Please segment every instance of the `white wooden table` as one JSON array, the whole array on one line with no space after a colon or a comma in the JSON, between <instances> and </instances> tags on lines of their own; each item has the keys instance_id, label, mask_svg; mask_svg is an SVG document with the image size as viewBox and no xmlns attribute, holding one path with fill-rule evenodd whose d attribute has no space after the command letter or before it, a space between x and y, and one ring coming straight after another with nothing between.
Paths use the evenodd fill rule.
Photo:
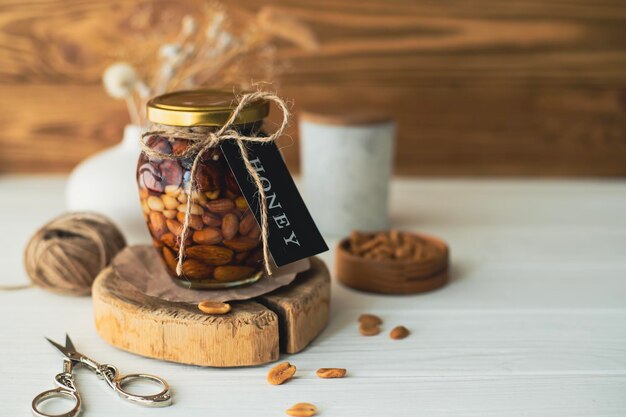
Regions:
<instances>
[{"instance_id":1,"label":"white wooden table","mask_svg":"<svg viewBox=\"0 0 626 417\"><path fill-rule=\"evenodd\" d=\"M298 366L297 378L283 386L270 386L264 381L269 366L234 369L206 369L156 361L116 350L101 340L93 327L91 299L56 296L38 289L0 293L0 372L0 416L29 415L29 403L36 393L52 387L53 376L60 371L61 357L44 341L43 336L61 340L67 330L79 348L98 360L117 364L123 372L144 371L163 376L173 385L175 405L165 409L144 409L116 400L101 381L84 371L78 371L77 382L83 396L85 416L280 416L293 403L303 401L316 403L322 416L495 416L555 416L580 417L626 416L626 181L613 181L403 180L394 182L392 200L395 226L436 234L447 240L452 248L452 282L442 290L417 296L391 297L362 294L333 284L332 321L320 337L303 353L284 357ZM21 253L28 237L38 226L63 210L63 178L0 177L0 227L4 234L0 242L1 284L26 282ZM357 334L356 317L363 312L377 313L385 320L385 330L402 323L413 331L404 341L391 341L386 333L368 339ZM341 380L320 380L313 373L318 367L347 367L350 376ZM332 265L332 251L323 257Z\"/></svg>"}]
</instances>

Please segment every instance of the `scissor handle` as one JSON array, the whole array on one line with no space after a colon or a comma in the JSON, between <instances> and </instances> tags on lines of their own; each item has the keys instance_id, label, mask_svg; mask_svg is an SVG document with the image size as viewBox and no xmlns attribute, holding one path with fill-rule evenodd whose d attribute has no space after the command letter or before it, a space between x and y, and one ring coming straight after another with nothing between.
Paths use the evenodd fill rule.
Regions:
<instances>
[{"instance_id":1,"label":"scissor handle","mask_svg":"<svg viewBox=\"0 0 626 417\"><path fill-rule=\"evenodd\" d=\"M80 397L76 391L61 387L60 387L39 393L32 401L31 409L34 416L39 417L75 417L81 412L81 401ZM60 414L48 414L41 411L38 408L40 404L52 398L66 398L74 401L74 406L70 411Z\"/></svg>"},{"instance_id":2,"label":"scissor handle","mask_svg":"<svg viewBox=\"0 0 626 417\"><path fill-rule=\"evenodd\" d=\"M122 398L128 401L147 407L165 407L171 405L171 396L169 384L163 379L157 376L139 373L135 374L120 375L115 367L111 365L101 365L107 369L101 372L107 382L116 393ZM161 386L161 391L155 394L147 395L141 395L130 393L124 389L124 385L136 380L144 380Z\"/></svg>"}]
</instances>

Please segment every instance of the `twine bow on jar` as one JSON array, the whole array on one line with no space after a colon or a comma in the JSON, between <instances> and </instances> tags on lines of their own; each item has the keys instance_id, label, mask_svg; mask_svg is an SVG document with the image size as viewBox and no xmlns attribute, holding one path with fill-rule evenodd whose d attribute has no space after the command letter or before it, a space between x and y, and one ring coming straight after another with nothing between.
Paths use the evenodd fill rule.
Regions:
<instances>
[{"instance_id":1,"label":"twine bow on jar","mask_svg":"<svg viewBox=\"0 0 626 417\"><path fill-rule=\"evenodd\" d=\"M185 249L185 244L190 225L192 201L192 192L196 187L195 175L203 155L206 151L219 145L222 141L231 140L236 142L240 150L242 159L250 176L254 182L258 192L261 212L261 231L262 247L265 271L268 275L272 274L269 261L268 232L268 217L265 191L259 175L250 162L246 142L263 143L273 142L282 135L288 124L290 114L286 104L281 98L274 94L269 92L258 91L245 94L238 99L238 104L228 119L216 132L186 132L161 125L159 130L150 131L143 134L140 144L143 152L150 158L161 159L173 159L180 160L194 157L190 172L190 183L184 220L181 233L177 261L176 272L178 276L182 275L182 267ZM249 136L241 135L233 126L236 119L242 110L248 105L257 101L266 101L275 103L282 113L282 122L276 131L268 136ZM184 151L176 155L160 152L147 145L145 139L154 135L170 135L180 139L188 140L190 144Z\"/></svg>"}]
</instances>

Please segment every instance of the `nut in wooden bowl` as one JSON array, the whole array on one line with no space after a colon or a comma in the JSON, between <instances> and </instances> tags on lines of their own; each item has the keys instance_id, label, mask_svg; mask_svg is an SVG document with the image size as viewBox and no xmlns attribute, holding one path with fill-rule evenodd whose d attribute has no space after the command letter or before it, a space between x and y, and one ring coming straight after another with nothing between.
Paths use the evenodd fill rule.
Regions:
<instances>
[{"instance_id":1,"label":"nut in wooden bowl","mask_svg":"<svg viewBox=\"0 0 626 417\"><path fill-rule=\"evenodd\" d=\"M355 232L338 243L337 250L336 272L339 280L345 285L355 289L369 292L389 294L408 294L428 291L444 286L448 279L449 248L445 242L433 236L393 230L392 231L369 233Z\"/></svg>"}]
</instances>

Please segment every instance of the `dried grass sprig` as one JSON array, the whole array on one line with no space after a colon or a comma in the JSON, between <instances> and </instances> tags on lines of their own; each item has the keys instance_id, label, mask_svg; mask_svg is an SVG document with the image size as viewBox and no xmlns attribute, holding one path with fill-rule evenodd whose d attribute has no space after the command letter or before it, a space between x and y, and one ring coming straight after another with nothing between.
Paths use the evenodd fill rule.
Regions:
<instances>
[{"instance_id":1,"label":"dried grass sprig","mask_svg":"<svg viewBox=\"0 0 626 417\"><path fill-rule=\"evenodd\" d=\"M205 6L205 13L195 17L188 15L181 19L179 31L169 40L146 42L142 46L156 48L152 61L137 63L139 70L127 63L117 63L107 68L103 77L106 90L113 98L125 98L133 124L145 124L145 104L150 97L179 89L188 89L200 86L213 87L235 86L242 88L249 87L253 78L260 75L266 81L272 82L279 72L289 66L283 62L277 63L275 41L286 42L304 50L311 51L318 47L317 39L308 27L287 13L272 7L262 7L256 14L240 8L231 7L227 8L215 1ZM141 52L138 56L145 57L145 51Z\"/></svg>"}]
</instances>

